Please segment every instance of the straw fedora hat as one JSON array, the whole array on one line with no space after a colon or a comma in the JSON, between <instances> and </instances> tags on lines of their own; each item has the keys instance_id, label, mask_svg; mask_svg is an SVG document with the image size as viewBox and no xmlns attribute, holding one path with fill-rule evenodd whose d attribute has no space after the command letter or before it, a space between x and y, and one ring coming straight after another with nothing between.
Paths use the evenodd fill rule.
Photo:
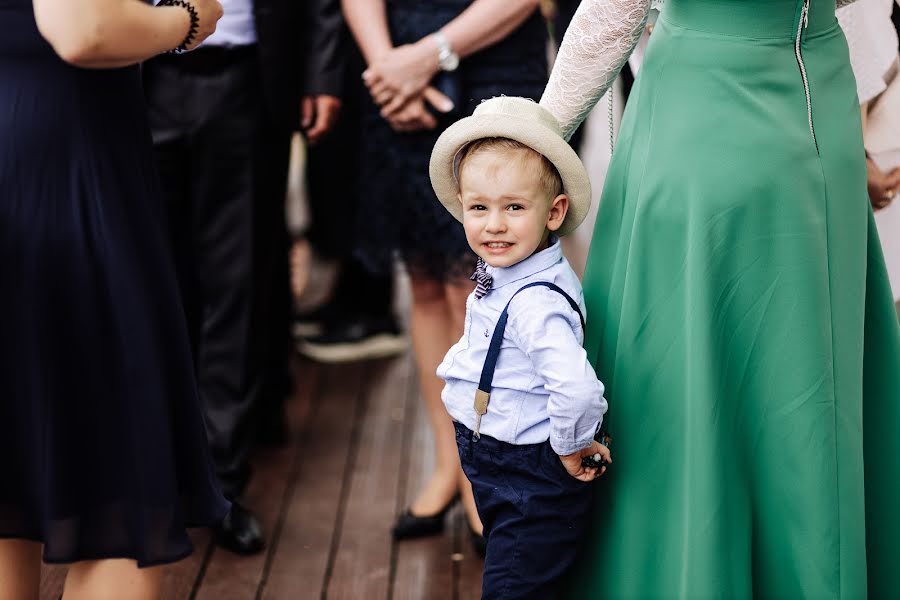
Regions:
<instances>
[{"instance_id":1,"label":"straw fedora hat","mask_svg":"<svg viewBox=\"0 0 900 600\"><path fill-rule=\"evenodd\" d=\"M563 191L569 198L569 208L566 218L556 234L562 236L572 232L586 217L591 203L591 187L587 172L576 153L563 138L558 123L552 114L531 99L501 96L483 101L475 110L473 114L454 123L441 134L432 152L429 171L432 184L438 198L448 211L458 220L462 221L462 207L458 197L458 166L461 155L460 151L469 143L482 138L499 137L512 139L526 145L546 157L557 169L562 179Z\"/></svg>"}]
</instances>

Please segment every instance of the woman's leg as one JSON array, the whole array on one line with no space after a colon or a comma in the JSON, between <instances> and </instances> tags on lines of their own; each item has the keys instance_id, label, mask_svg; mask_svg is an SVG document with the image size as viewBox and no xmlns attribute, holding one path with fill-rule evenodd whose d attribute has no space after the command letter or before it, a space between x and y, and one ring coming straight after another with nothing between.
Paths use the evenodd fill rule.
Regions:
<instances>
[{"instance_id":1,"label":"woman's leg","mask_svg":"<svg viewBox=\"0 0 900 600\"><path fill-rule=\"evenodd\" d=\"M15 539L1 539L0 544L0 600L37 600L39 596L41 559L41 544L37 542Z\"/></svg>"},{"instance_id":2,"label":"woman's leg","mask_svg":"<svg viewBox=\"0 0 900 600\"><path fill-rule=\"evenodd\" d=\"M444 289L447 311L450 316L448 335L451 341L451 345L457 342L463 333L464 329L466 302L468 296L471 292L474 284L467 280L445 284ZM469 525L472 530L480 534L482 530L482 526L475 503L471 484L460 467L458 471L458 488L460 492Z\"/></svg>"},{"instance_id":3,"label":"woman's leg","mask_svg":"<svg viewBox=\"0 0 900 600\"><path fill-rule=\"evenodd\" d=\"M451 319L446 301L443 283L429 278L411 275L412 303L411 334L413 343L421 393L424 399L435 440L436 456L435 468L430 478L410 508L413 514L419 516L433 515L440 511L457 492L460 469L453 426L441 400L443 381L436 376L435 371L449 348L458 338L450 339Z\"/></svg>"},{"instance_id":4,"label":"woman's leg","mask_svg":"<svg viewBox=\"0 0 900 600\"><path fill-rule=\"evenodd\" d=\"M70 566L65 583L63 600L159 600L162 566L139 568L134 560L112 559L108 560L84 561L75 563Z\"/></svg>"}]
</instances>

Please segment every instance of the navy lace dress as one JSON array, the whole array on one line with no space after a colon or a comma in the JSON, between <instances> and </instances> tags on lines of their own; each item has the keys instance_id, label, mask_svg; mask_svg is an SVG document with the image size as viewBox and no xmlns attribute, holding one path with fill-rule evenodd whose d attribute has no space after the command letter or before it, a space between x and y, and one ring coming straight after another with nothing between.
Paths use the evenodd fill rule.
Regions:
<instances>
[{"instance_id":1,"label":"navy lace dress","mask_svg":"<svg viewBox=\"0 0 900 600\"><path fill-rule=\"evenodd\" d=\"M450 75L441 74L433 81L438 88L453 95L459 110L441 119L436 130L411 133L397 133L392 130L368 95L364 98L358 256L373 272L390 272L393 257L399 254L408 268L416 274L439 280L449 280L470 275L476 258L467 245L462 225L447 212L434 195L428 175L428 165L432 149L440 133L455 120L470 115L482 100L501 95L521 96L539 99L547 80L547 29L543 17L536 11L528 20L504 40L462 60L458 69ZM392 42L396 45L412 43L436 31L460 14L473 0L387 0L387 11Z\"/></svg>"},{"instance_id":2,"label":"navy lace dress","mask_svg":"<svg viewBox=\"0 0 900 600\"><path fill-rule=\"evenodd\" d=\"M78 69L61 61L37 31L30 0L0 0L0 537L42 541L47 563L115 557L135 559L143 566L176 561L192 551L185 527L211 524L222 518L229 507L219 492L210 465L183 314L161 226L160 196L137 67L109 70Z\"/></svg>"}]
</instances>

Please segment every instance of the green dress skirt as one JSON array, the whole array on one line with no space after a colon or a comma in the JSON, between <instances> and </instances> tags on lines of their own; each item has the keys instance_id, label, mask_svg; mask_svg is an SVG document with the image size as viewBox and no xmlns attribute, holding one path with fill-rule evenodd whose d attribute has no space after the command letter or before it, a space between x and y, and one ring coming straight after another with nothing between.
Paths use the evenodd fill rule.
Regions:
<instances>
[{"instance_id":1,"label":"green dress skirt","mask_svg":"<svg viewBox=\"0 0 900 600\"><path fill-rule=\"evenodd\" d=\"M589 318L586 348L608 390L614 465L600 482L591 539L571 580L574 598L899 598L900 587L900 330L867 195L859 108L845 39L835 18L834 0L812 0L805 26L803 0L668 0L652 35L642 69L628 105L604 190L584 282Z\"/></svg>"}]
</instances>

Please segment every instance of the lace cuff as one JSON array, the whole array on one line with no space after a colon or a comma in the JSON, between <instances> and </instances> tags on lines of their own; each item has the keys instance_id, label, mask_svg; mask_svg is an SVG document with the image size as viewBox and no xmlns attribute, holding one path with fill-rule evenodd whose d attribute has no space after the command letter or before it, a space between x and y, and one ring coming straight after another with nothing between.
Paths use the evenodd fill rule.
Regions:
<instances>
[{"instance_id":1,"label":"lace cuff","mask_svg":"<svg viewBox=\"0 0 900 600\"><path fill-rule=\"evenodd\" d=\"M650 8L650 0L583 0L576 12L565 35L546 89L539 103L556 117L560 124L564 137L568 139L598 101L608 89L633 50L643 31Z\"/></svg>"}]
</instances>

